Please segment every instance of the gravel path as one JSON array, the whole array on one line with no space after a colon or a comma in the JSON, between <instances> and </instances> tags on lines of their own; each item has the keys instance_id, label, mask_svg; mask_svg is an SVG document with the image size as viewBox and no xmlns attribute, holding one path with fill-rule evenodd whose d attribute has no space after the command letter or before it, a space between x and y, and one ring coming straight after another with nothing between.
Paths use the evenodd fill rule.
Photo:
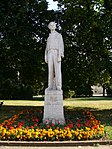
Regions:
<instances>
[{"instance_id":1,"label":"gravel path","mask_svg":"<svg viewBox=\"0 0 112 149\"><path fill-rule=\"evenodd\" d=\"M0 149L61 149L59 148L64 149L112 149L112 145L100 145L98 146L94 146L96 147L90 146L85 146L71 147L30 147L28 146L29 147L17 146L0 146Z\"/></svg>"}]
</instances>

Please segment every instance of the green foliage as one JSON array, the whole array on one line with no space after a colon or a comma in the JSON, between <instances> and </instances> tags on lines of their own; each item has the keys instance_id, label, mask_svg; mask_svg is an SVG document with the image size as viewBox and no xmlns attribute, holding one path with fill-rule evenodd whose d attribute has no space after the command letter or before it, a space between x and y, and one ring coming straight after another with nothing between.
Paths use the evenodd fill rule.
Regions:
<instances>
[{"instance_id":1,"label":"green foliage","mask_svg":"<svg viewBox=\"0 0 112 149\"><path fill-rule=\"evenodd\" d=\"M112 12L111 10L112 6L109 0L107 2L104 0L85 0L87 1L80 0L74 1L66 0L62 0L58 1L60 10L59 11L47 10L48 6L46 0L5 0L0 0L0 19L1 17L0 26L0 89L0 96L11 97L14 92L24 86L24 91L29 86L33 90L33 94L43 94L44 89L47 87L47 66L44 61L44 53L46 44L46 40L48 36L49 31L47 26L50 21L56 20L56 22L59 22L62 28L60 31L63 35L65 47L65 57L62 63L63 84L63 88L66 95L72 96L69 91L73 91L75 96L83 95L92 96L91 86L98 83L103 86L111 85L110 83L112 71L112 58L110 50L112 47L111 39L112 31L111 25L112 23L111 16ZM60 7L64 4L64 8ZM20 73L18 77L18 72Z\"/></svg>"},{"instance_id":2,"label":"green foliage","mask_svg":"<svg viewBox=\"0 0 112 149\"><path fill-rule=\"evenodd\" d=\"M109 58L110 52L108 51L112 48L110 38L112 37L110 36L111 30L110 23L111 21L110 16L110 12L104 8L104 2L102 1L93 1L89 0L85 1L80 0L76 1L64 0L64 4L65 8L63 11L62 20L61 24L63 31L65 46L65 58L63 62L63 73L66 72L66 74L63 78L64 86L64 90L68 90L71 89L76 91L77 92L76 94L80 95L84 93L84 95L91 95L91 89L87 89L94 84L100 83L103 87L103 85L108 83L111 77L110 74L109 70L111 69L110 64L110 56ZM108 16L108 18L105 17Z\"/></svg>"},{"instance_id":3,"label":"green foliage","mask_svg":"<svg viewBox=\"0 0 112 149\"><path fill-rule=\"evenodd\" d=\"M1 38L0 41L0 49L1 47L0 54L0 69L1 67L0 74L0 85L2 89L0 87L0 91L2 95L7 96L11 96L12 84L10 83L5 83L8 82L13 82L13 89L19 82L19 86L31 86L34 88L34 91L38 89L38 90L42 90L44 86L46 73L46 70L44 62L44 52L46 40L48 33L47 25L49 21L49 19L53 18L53 11L51 12L47 11L47 3L45 0L41 0L37 1L33 0L29 1L30 0L14 0L4 1L2 0L0 3L0 19L1 17L0 28L1 28L0 33ZM19 76L17 76L17 75L19 71Z\"/></svg>"},{"instance_id":4,"label":"green foliage","mask_svg":"<svg viewBox=\"0 0 112 149\"><path fill-rule=\"evenodd\" d=\"M106 134L109 139L112 140L112 126L106 126L105 129Z\"/></svg>"}]
</instances>

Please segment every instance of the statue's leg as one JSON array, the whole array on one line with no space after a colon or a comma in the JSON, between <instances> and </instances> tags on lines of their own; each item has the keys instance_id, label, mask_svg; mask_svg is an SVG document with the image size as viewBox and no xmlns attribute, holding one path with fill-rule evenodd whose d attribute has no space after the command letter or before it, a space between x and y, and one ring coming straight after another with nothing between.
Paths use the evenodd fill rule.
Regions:
<instances>
[{"instance_id":1,"label":"statue's leg","mask_svg":"<svg viewBox=\"0 0 112 149\"><path fill-rule=\"evenodd\" d=\"M59 90L61 90L62 86L62 82L61 69L61 62L58 62L57 59L57 52L56 50L55 61L55 65L54 66L55 70L55 74L56 88Z\"/></svg>"},{"instance_id":2,"label":"statue's leg","mask_svg":"<svg viewBox=\"0 0 112 149\"><path fill-rule=\"evenodd\" d=\"M51 50L50 50L48 54L48 87L49 89L53 89L53 80L54 76L53 71L53 54Z\"/></svg>"},{"instance_id":3,"label":"statue's leg","mask_svg":"<svg viewBox=\"0 0 112 149\"><path fill-rule=\"evenodd\" d=\"M56 88L59 90L61 90L62 86L62 82L61 69L61 62L57 62L56 67Z\"/></svg>"}]
</instances>

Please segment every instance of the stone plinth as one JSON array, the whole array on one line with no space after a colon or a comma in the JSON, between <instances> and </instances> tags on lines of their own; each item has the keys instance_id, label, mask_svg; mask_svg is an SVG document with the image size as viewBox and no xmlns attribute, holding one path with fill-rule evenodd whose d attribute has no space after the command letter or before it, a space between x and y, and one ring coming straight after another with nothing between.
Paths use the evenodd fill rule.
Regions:
<instances>
[{"instance_id":1,"label":"stone plinth","mask_svg":"<svg viewBox=\"0 0 112 149\"><path fill-rule=\"evenodd\" d=\"M48 123L57 124L63 124L61 125L65 124L64 114L63 109L63 92L62 90L58 91L60 90L47 90L46 88L45 92L44 107L44 112L43 123L50 124Z\"/></svg>"}]
</instances>

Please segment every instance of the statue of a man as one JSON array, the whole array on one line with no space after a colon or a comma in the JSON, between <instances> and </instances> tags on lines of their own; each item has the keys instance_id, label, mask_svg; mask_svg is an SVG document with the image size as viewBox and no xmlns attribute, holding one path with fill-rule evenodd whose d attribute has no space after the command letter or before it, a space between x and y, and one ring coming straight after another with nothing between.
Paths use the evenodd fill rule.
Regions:
<instances>
[{"instance_id":1,"label":"statue of a man","mask_svg":"<svg viewBox=\"0 0 112 149\"><path fill-rule=\"evenodd\" d=\"M45 62L48 63L48 89L53 90L51 89L61 90L62 86L62 82L61 69L61 57L64 57L64 47L62 35L56 31L55 32L56 27L56 23L54 22L50 22L48 26L49 30L50 28L51 34L50 32L49 36L47 40L47 43L45 51Z\"/></svg>"}]
</instances>

